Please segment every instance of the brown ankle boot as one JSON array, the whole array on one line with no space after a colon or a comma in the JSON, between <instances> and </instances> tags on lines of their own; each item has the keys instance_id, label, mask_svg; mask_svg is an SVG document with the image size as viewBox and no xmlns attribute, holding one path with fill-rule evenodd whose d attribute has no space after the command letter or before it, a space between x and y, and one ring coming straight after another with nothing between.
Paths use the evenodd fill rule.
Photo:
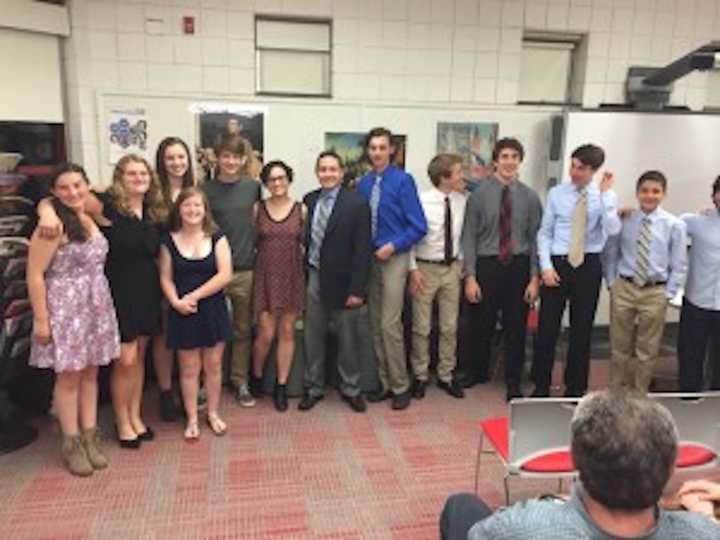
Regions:
<instances>
[{"instance_id":1,"label":"brown ankle boot","mask_svg":"<svg viewBox=\"0 0 720 540\"><path fill-rule=\"evenodd\" d=\"M89 462L94 469L103 469L107 467L109 463L108 459L102 450L100 434L97 427L86 430L84 430L82 434L82 441Z\"/></svg>"},{"instance_id":2,"label":"brown ankle boot","mask_svg":"<svg viewBox=\"0 0 720 540\"><path fill-rule=\"evenodd\" d=\"M73 475L80 476L90 476L93 472L93 467L89 461L80 435L74 436L64 436L62 451L63 457L68 469Z\"/></svg>"}]
</instances>

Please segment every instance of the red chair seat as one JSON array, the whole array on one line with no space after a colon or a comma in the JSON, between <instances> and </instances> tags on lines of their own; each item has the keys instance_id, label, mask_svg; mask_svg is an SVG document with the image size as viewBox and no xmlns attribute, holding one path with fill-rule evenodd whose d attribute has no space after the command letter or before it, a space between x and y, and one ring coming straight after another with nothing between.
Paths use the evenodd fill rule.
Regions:
<instances>
[{"instance_id":1,"label":"red chair seat","mask_svg":"<svg viewBox=\"0 0 720 540\"><path fill-rule=\"evenodd\" d=\"M703 447L689 444L681 444L678 449L678 453L676 461L676 468L683 468L699 466L711 463L717 457L715 453Z\"/></svg>"},{"instance_id":2,"label":"red chair seat","mask_svg":"<svg viewBox=\"0 0 720 540\"><path fill-rule=\"evenodd\" d=\"M548 453L533 459L527 462L521 467L523 471L542 473L569 473L575 471L574 461L569 450L563 450Z\"/></svg>"},{"instance_id":3,"label":"red chair seat","mask_svg":"<svg viewBox=\"0 0 720 540\"><path fill-rule=\"evenodd\" d=\"M547 473L558 473L573 472L575 469L573 460L569 450L554 451L530 460L522 466L523 470L528 472ZM480 422L481 429L502 459L507 462L509 454L509 417L499 417L485 420Z\"/></svg>"}]
</instances>

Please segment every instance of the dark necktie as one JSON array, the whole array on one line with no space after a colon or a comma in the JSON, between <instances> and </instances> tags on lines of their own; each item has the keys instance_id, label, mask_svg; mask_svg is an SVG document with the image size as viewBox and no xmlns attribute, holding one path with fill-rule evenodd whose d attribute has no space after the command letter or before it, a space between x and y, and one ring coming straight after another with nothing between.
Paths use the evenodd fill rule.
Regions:
<instances>
[{"instance_id":1,"label":"dark necktie","mask_svg":"<svg viewBox=\"0 0 720 540\"><path fill-rule=\"evenodd\" d=\"M499 250L498 257L501 263L506 264L510 262L512 258L512 204L509 186L504 186L503 189L501 199L499 221Z\"/></svg>"},{"instance_id":2,"label":"dark necktie","mask_svg":"<svg viewBox=\"0 0 720 540\"><path fill-rule=\"evenodd\" d=\"M449 265L453 259L453 250L452 227L452 219L450 201L449 196L445 196L445 210L444 233L444 262Z\"/></svg>"}]
</instances>

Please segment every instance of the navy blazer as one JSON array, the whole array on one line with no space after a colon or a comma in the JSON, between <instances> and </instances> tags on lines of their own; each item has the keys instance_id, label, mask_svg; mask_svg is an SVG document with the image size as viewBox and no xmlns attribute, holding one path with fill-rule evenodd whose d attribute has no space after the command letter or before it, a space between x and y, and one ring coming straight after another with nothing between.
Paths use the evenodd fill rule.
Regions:
<instances>
[{"instance_id":1,"label":"navy blazer","mask_svg":"<svg viewBox=\"0 0 720 540\"><path fill-rule=\"evenodd\" d=\"M349 295L353 295L366 299L371 258L371 237L370 209L364 197L341 186L328 222L319 255L320 261L320 295L324 306L328 309L342 309ZM321 189L307 193L303 201L308 209L306 245L309 251L314 213Z\"/></svg>"}]
</instances>

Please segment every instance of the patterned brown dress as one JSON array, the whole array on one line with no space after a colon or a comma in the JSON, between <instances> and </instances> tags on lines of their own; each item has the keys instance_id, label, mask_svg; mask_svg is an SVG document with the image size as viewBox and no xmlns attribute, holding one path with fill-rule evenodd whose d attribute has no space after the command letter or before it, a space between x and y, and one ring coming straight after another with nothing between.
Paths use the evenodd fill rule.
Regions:
<instances>
[{"instance_id":1,"label":"patterned brown dress","mask_svg":"<svg viewBox=\"0 0 720 540\"><path fill-rule=\"evenodd\" d=\"M305 291L303 237L303 219L301 203L295 203L286 217L278 222L270 216L264 201L259 206L256 223L257 239L257 255L253 278L253 309L256 318L265 311L278 315L284 312L298 312L304 308Z\"/></svg>"}]
</instances>

